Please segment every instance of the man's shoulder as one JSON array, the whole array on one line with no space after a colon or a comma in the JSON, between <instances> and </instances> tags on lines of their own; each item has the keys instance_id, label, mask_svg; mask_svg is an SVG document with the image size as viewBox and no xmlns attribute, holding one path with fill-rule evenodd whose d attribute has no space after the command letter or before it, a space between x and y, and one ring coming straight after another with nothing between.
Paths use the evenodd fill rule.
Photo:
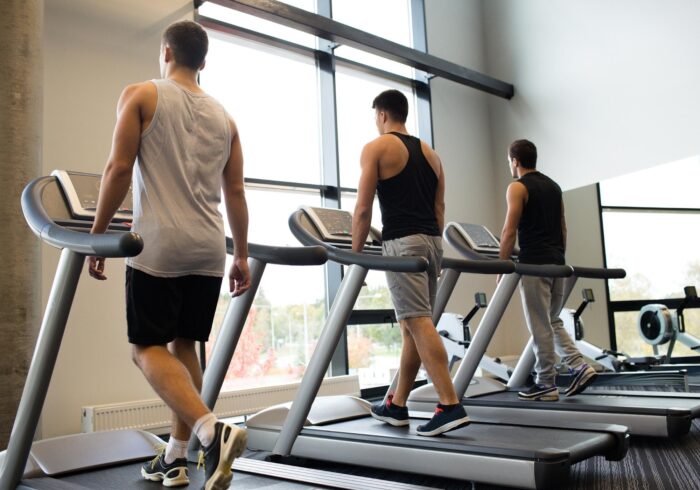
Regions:
<instances>
[{"instance_id":1,"label":"man's shoulder","mask_svg":"<svg viewBox=\"0 0 700 490\"><path fill-rule=\"evenodd\" d=\"M540 172L538 172L539 176L543 180L548 184L559 192L561 192L561 188L557 182L553 179L547 175Z\"/></svg>"},{"instance_id":2,"label":"man's shoulder","mask_svg":"<svg viewBox=\"0 0 700 490\"><path fill-rule=\"evenodd\" d=\"M153 81L144 81L131 84L125 86L122 92L122 96L131 98L132 97L146 98L156 96L157 98L157 90L156 86Z\"/></svg>"},{"instance_id":3,"label":"man's shoulder","mask_svg":"<svg viewBox=\"0 0 700 490\"><path fill-rule=\"evenodd\" d=\"M388 147L392 143L390 139L397 139L389 134L383 134L366 143L364 147L366 151L380 151Z\"/></svg>"}]
</instances>

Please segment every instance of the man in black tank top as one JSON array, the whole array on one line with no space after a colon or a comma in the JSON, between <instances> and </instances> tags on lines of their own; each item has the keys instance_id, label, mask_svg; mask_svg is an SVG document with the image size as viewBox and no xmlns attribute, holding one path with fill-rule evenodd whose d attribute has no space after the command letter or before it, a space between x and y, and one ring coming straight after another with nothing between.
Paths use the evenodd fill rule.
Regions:
<instances>
[{"instance_id":1,"label":"man in black tank top","mask_svg":"<svg viewBox=\"0 0 700 490\"><path fill-rule=\"evenodd\" d=\"M376 97L372 106L376 113L376 125L381 136L364 146L361 157L361 172L357 202L354 213L352 234L354 251L361 252L370 228L374 196L377 191L382 215L382 237L384 254L396 256L418 256L426 258L430 264L427 272L399 274L387 271L387 281L402 334L402 348L398 382L395 392L389 394L387 403L373 405L371 413L374 418L395 426L404 426L409 424L406 402L421 364L424 364L433 382L440 401L432 419L416 429L419 435L434 436L469 424L467 414L457 398L449 373L445 348L432 322L432 308L434 303L442 254L441 233L444 222L444 175L439 157L425 142L409 135L405 125L408 112L408 101L402 93L396 90L388 90Z\"/></svg>"},{"instance_id":2,"label":"man in black tank top","mask_svg":"<svg viewBox=\"0 0 700 490\"><path fill-rule=\"evenodd\" d=\"M516 230L520 248L518 262L534 264L565 264L566 225L561 189L553 180L536 170L537 152L535 145L527 140L517 140L510 145L508 155L509 164L512 176L519 180L509 185L507 192L507 214L502 232L500 246L500 258L509 259L515 247ZM559 316L564 300L564 279L522 276L520 284L520 291L527 324L533 339L533 348L536 358L536 384L529 389L519 393L519 398L526 400L556 401L560 397L555 382L556 373L555 366L557 353L575 376L564 394L571 396L581 392L592 382L596 374L594 369L587 364L564 328Z\"/></svg>"}]
</instances>

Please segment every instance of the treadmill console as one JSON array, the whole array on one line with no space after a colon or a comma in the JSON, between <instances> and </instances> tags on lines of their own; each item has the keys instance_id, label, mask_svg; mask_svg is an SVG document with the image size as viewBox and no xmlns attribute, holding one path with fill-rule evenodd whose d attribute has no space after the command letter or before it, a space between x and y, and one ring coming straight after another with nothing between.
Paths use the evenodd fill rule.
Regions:
<instances>
[{"instance_id":1,"label":"treadmill console","mask_svg":"<svg viewBox=\"0 0 700 490\"><path fill-rule=\"evenodd\" d=\"M92 174L79 172L59 170L54 170L51 175L57 178L63 191L69 205L71 215L74 219L85 220L93 220L96 214L97 202L101 181L101 176L97 174ZM121 221L132 221L132 199L131 186L124 201L115 214L114 220Z\"/></svg>"},{"instance_id":2,"label":"treadmill console","mask_svg":"<svg viewBox=\"0 0 700 490\"><path fill-rule=\"evenodd\" d=\"M478 252L491 255L499 253L500 245L499 241L485 226L476 224L454 223L455 228L466 241L472 249Z\"/></svg>"},{"instance_id":3,"label":"treadmill console","mask_svg":"<svg viewBox=\"0 0 700 490\"><path fill-rule=\"evenodd\" d=\"M352 215L349 211L329 208L303 206L302 209L314 225L319 234L321 239L325 242L331 243L341 248L351 248L352 244ZM371 230L365 242L365 246L376 247L381 242L376 238L374 230Z\"/></svg>"}]
</instances>

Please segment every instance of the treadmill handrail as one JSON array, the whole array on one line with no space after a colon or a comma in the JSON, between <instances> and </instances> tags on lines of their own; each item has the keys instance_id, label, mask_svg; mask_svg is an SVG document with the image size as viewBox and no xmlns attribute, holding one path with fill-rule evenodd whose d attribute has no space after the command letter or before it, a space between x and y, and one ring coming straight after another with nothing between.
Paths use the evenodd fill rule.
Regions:
<instances>
[{"instance_id":1,"label":"treadmill handrail","mask_svg":"<svg viewBox=\"0 0 700 490\"><path fill-rule=\"evenodd\" d=\"M451 269L461 273L490 274L508 274L515 271L515 265L512 261L506 260L470 260L447 257L443 257L441 263L441 269Z\"/></svg>"},{"instance_id":2,"label":"treadmill handrail","mask_svg":"<svg viewBox=\"0 0 700 490\"><path fill-rule=\"evenodd\" d=\"M47 185L55 181L57 177L47 176L34 179L23 190L21 198L21 204L25 218L32 231L47 243L57 248L68 249L80 254L108 257L130 257L138 255L143 250L143 240L138 234L131 232L119 232L113 231L103 234L91 234L83 232L73 231L54 222L45 211L41 204L43 192Z\"/></svg>"},{"instance_id":3,"label":"treadmill handrail","mask_svg":"<svg viewBox=\"0 0 700 490\"><path fill-rule=\"evenodd\" d=\"M568 265L544 264L515 263L515 272L521 275L540 277L556 277L565 278L573 275L573 268Z\"/></svg>"},{"instance_id":4,"label":"treadmill handrail","mask_svg":"<svg viewBox=\"0 0 700 490\"><path fill-rule=\"evenodd\" d=\"M621 279L626 277L626 270L621 268L597 268L587 267L573 266L573 275L580 278L605 279Z\"/></svg>"},{"instance_id":5,"label":"treadmill handrail","mask_svg":"<svg viewBox=\"0 0 700 490\"><path fill-rule=\"evenodd\" d=\"M566 265L544 264L532 264L514 263L514 271L521 275L541 277L570 277L573 273L573 267ZM454 227L452 224L448 224L443 234L446 241L452 246L461 254L470 260L496 261L496 259L492 259L474 250L466 243L464 239Z\"/></svg>"},{"instance_id":6,"label":"treadmill handrail","mask_svg":"<svg viewBox=\"0 0 700 490\"><path fill-rule=\"evenodd\" d=\"M248 242L248 248L249 256L269 264L296 266L315 265L321 265L327 262L328 258L328 254L325 248L318 246L288 247L284 246L271 246ZM234 251L233 238L226 236L226 243L227 253L233 255Z\"/></svg>"},{"instance_id":7,"label":"treadmill handrail","mask_svg":"<svg viewBox=\"0 0 700 490\"><path fill-rule=\"evenodd\" d=\"M368 269L398 272L422 272L427 270L428 262L424 257L404 257L372 255L339 249L317 238L310 235L299 223L299 217L305 212L301 209L297 209L290 217L289 222L290 229L295 237L304 245L309 246L321 246L326 250L329 260L344 265L359 265Z\"/></svg>"}]
</instances>

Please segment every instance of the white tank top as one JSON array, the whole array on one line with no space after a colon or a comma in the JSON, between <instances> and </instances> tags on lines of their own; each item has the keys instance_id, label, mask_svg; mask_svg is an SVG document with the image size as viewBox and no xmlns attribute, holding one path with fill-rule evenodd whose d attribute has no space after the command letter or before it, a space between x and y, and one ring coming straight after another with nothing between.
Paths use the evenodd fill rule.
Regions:
<instances>
[{"instance_id":1,"label":"white tank top","mask_svg":"<svg viewBox=\"0 0 700 490\"><path fill-rule=\"evenodd\" d=\"M222 215L218 209L221 199L222 174L229 157L231 145L231 134L227 113L221 104L209 95L190 92L168 79L151 80L157 88L158 100L153 120L142 136L133 175L133 231L141 235L144 242L143 251L138 256L127 259L127 265L152 275L162 277L175 277L189 275L224 276L226 250Z\"/></svg>"}]
</instances>

